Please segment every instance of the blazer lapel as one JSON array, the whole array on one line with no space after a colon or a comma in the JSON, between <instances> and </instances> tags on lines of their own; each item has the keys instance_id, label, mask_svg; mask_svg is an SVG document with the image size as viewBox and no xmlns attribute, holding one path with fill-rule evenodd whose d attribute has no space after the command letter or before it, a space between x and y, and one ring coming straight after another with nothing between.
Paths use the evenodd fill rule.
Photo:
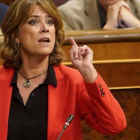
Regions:
<instances>
[{"instance_id":1,"label":"blazer lapel","mask_svg":"<svg viewBox=\"0 0 140 140\"><path fill-rule=\"evenodd\" d=\"M99 15L97 3L97 0L94 0L90 1L92 0L87 0L86 7L85 5L85 10L88 15L89 16L85 16L88 18L84 21L86 21L85 24L85 29L87 27L93 29L101 29L100 16Z\"/></svg>"},{"instance_id":2,"label":"blazer lapel","mask_svg":"<svg viewBox=\"0 0 140 140\"><path fill-rule=\"evenodd\" d=\"M63 76L59 69L59 67L54 67L57 81L57 87L53 87L52 85L49 85L48 92L48 139L51 140L56 140L60 133L63 127L64 123L62 120L64 112L67 99L68 91L68 87L69 83L68 80L68 76Z\"/></svg>"},{"instance_id":3,"label":"blazer lapel","mask_svg":"<svg viewBox=\"0 0 140 140\"><path fill-rule=\"evenodd\" d=\"M8 122L9 115L9 111L11 99L12 91L12 87L10 85L14 70L12 69L3 69L0 75L0 137L2 140L6 140L7 138Z\"/></svg>"},{"instance_id":4,"label":"blazer lapel","mask_svg":"<svg viewBox=\"0 0 140 140\"><path fill-rule=\"evenodd\" d=\"M140 0L135 0L131 1L133 0L128 0L127 2L130 7L133 14L135 16L139 19L140 19Z\"/></svg>"}]
</instances>

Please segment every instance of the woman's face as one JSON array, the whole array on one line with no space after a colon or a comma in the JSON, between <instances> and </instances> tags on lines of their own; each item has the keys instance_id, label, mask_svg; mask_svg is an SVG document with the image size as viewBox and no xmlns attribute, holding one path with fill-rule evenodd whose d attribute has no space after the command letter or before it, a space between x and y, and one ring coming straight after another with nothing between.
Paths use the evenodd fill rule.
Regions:
<instances>
[{"instance_id":1,"label":"woman's face","mask_svg":"<svg viewBox=\"0 0 140 140\"><path fill-rule=\"evenodd\" d=\"M38 5L36 5L31 16L28 19L25 24L24 24L20 26L18 35L16 39L17 43L20 43L20 49L22 58L23 57L29 57L27 58L36 57L45 57L49 55L53 50L55 41L55 27L53 18L40 6Z\"/></svg>"}]
</instances>

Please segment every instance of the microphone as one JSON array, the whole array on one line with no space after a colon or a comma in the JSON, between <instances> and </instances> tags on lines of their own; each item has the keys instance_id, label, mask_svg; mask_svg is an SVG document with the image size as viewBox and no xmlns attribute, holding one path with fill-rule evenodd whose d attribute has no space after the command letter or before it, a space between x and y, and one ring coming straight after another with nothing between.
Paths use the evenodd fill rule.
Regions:
<instances>
[{"instance_id":1,"label":"microphone","mask_svg":"<svg viewBox=\"0 0 140 140\"><path fill-rule=\"evenodd\" d=\"M66 119L65 126L64 124L63 129L60 134L58 138L56 139L59 140L63 133L66 129L71 123L74 117L74 115L70 114L72 115L68 115L70 116Z\"/></svg>"}]
</instances>

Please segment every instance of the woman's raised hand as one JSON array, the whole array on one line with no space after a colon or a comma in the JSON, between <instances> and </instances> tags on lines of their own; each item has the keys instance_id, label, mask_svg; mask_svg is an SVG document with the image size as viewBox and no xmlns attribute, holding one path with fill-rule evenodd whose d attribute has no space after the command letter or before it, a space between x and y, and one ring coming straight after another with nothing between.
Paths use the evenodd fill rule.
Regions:
<instances>
[{"instance_id":1,"label":"woman's raised hand","mask_svg":"<svg viewBox=\"0 0 140 140\"><path fill-rule=\"evenodd\" d=\"M86 82L94 82L97 76L97 73L94 67L93 66L92 61L93 63L93 52L87 45L81 46L83 47L78 47L78 46L75 41L72 37L70 37L70 41L72 46L72 49L70 51L70 57L71 61L76 69L79 70L79 71L82 75Z\"/></svg>"}]
</instances>

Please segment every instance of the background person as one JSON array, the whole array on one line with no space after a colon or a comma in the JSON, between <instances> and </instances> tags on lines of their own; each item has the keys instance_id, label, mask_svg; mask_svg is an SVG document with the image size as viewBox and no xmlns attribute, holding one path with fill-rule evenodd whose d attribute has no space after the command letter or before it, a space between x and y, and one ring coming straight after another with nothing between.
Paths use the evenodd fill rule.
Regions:
<instances>
[{"instance_id":1,"label":"background person","mask_svg":"<svg viewBox=\"0 0 140 140\"><path fill-rule=\"evenodd\" d=\"M97 131L103 134L117 134L126 128L126 121L124 113L116 99L113 97L106 84L97 72L92 63L93 57L93 52L88 46L78 47L73 38L69 38L73 48L70 51L70 55L71 61L77 70L68 67L61 64L64 56L61 46L65 37L62 20L55 6L50 0L16 0L11 6L2 24L2 32L4 36L4 43L0 49L0 57L4 61L3 65L0 69L0 138L3 140L19 140L23 139L30 140L56 140L60 133L67 118L70 114L74 115L73 121L67 130L62 135L61 140L82 140L81 131L81 119L85 120L90 125Z\"/></svg>"},{"instance_id":2,"label":"background person","mask_svg":"<svg viewBox=\"0 0 140 140\"><path fill-rule=\"evenodd\" d=\"M62 5L58 7L59 12L60 11L65 27L66 30L82 30L101 29L101 28L108 29L114 29L119 27L124 28L139 28L140 26L140 1L138 0L127 0L127 2L126 2L122 0L69 0L69 1Z\"/></svg>"}]
</instances>

